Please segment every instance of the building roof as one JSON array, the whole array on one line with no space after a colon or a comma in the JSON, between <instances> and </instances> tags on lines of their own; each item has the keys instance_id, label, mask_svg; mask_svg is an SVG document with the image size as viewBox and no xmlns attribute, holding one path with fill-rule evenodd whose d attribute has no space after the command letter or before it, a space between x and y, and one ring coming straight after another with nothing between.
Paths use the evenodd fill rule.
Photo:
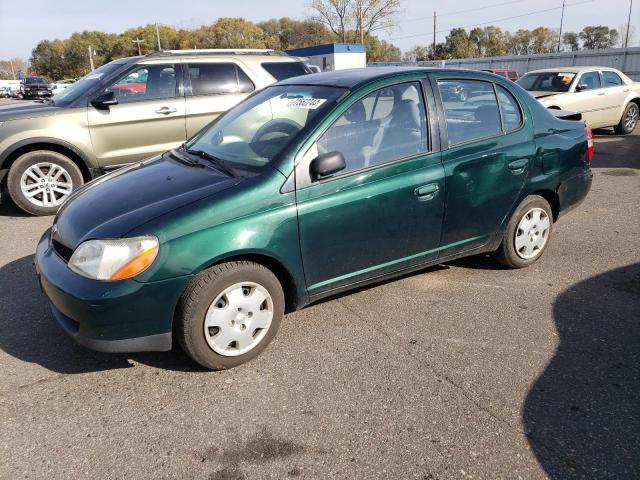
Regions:
<instances>
[{"instance_id":1,"label":"building roof","mask_svg":"<svg viewBox=\"0 0 640 480\"><path fill-rule=\"evenodd\" d=\"M333 43L295 49L287 50L287 53L291 55L308 57L311 56L326 55L338 53L365 53L366 49L365 45L361 44Z\"/></svg>"}]
</instances>

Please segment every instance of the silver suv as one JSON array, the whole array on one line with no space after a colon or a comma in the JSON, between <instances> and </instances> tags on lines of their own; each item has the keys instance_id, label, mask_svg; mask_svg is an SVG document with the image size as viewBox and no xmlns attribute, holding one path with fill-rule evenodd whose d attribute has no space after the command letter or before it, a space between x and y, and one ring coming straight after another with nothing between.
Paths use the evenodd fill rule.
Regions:
<instances>
[{"instance_id":1,"label":"silver suv","mask_svg":"<svg viewBox=\"0 0 640 480\"><path fill-rule=\"evenodd\" d=\"M180 145L211 121L253 92L282 79L310 73L301 59L271 50L242 49L238 50L187 50L158 52L147 56L125 58L103 65L49 100L16 104L0 107L0 190L5 186L16 204L25 211L37 215L54 214L73 189L105 172L131 162L146 159Z\"/></svg>"}]
</instances>

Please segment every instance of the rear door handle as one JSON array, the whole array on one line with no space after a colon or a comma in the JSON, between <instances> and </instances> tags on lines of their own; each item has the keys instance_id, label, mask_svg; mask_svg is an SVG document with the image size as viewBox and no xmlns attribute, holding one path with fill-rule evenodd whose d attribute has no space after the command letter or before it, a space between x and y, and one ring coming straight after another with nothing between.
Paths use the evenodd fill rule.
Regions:
<instances>
[{"instance_id":1,"label":"rear door handle","mask_svg":"<svg viewBox=\"0 0 640 480\"><path fill-rule=\"evenodd\" d=\"M437 194L439 190L439 184L429 184L417 188L414 190L414 194L418 199L420 201L427 201L433 199Z\"/></svg>"},{"instance_id":2,"label":"rear door handle","mask_svg":"<svg viewBox=\"0 0 640 480\"><path fill-rule=\"evenodd\" d=\"M601 96L605 95L605 92L601 92L596 95Z\"/></svg>"},{"instance_id":3,"label":"rear door handle","mask_svg":"<svg viewBox=\"0 0 640 480\"><path fill-rule=\"evenodd\" d=\"M177 112L177 109L175 108L170 108L166 106L154 111L158 114L168 115L168 114Z\"/></svg>"},{"instance_id":4,"label":"rear door handle","mask_svg":"<svg viewBox=\"0 0 640 480\"><path fill-rule=\"evenodd\" d=\"M508 168L514 172L515 173L519 173L525 169L525 168L529 163L529 159L525 158L521 158L523 159L518 159L513 161L508 164Z\"/></svg>"}]
</instances>

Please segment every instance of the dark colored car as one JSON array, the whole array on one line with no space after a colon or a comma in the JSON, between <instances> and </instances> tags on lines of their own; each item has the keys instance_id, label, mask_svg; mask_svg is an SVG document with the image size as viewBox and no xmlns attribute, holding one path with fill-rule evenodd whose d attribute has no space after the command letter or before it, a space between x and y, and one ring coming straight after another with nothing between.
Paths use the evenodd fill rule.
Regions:
<instances>
[{"instance_id":1,"label":"dark colored car","mask_svg":"<svg viewBox=\"0 0 640 480\"><path fill-rule=\"evenodd\" d=\"M47 98L52 96L52 91L47 81L42 77L35 76L33 77L27 77L22 80L20 86L20 96L25 99L40 98Z\"/></svg>"},{"instance_id":2,"label":"dark colored car","mask_svg":"<svg viewBox=\"0 0 640 480\"><path fill-rule=\"evenodd\" d=\"M36 262L40 280L58 323L80 343L94 349L113 352L168 350L176 340L196 362L213 369L234 367L258 355L275 335L284 313L340 292L464 256L491 252L500 263L517 269L538 261L548 245L554 222L586 197L592 181L590 132L581 121L559 120L516 84L481 72L411 68L377 68L330 72L289 79L255 93L178 148L97 179L72 194L38 244ZM443 102L441 93L456 86L475 93L471 101Z\"/></svg>"},{"instance_id":3,"label":"dark colored car","mask_svg":"<svg viewBox=\"0 0 640 480\"><path fill-rule=\"evenodd\" d=\"M503 77L515 82L516 81L520 78L520 77L517 71L509 69L487 69L485 70L481 70L483 71L495 74Z\"/></svg>"}]
</instances>

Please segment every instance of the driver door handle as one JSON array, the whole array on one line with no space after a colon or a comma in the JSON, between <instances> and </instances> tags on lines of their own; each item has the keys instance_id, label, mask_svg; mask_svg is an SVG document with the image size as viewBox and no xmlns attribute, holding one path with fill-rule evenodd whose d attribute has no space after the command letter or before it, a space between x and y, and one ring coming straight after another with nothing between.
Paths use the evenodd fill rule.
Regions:
<instances>
[{"instance_id":1,"label":"driver door handle","mask_svg":"<svg viewBox=\"0 0 640 480\"><path fill-rule=\"evenodd\" d=\"M156 112L154 113L166 115L177 112L177 109L175 108L170 108L166 106L154 111Z\"/></svg>"},{"instance_id":2,"label":"driver door handle","mask_svg":"<svg viewBox=\"0 0 640 480\"><path fill-rule=\"evenodd\" d=\"M430 184L419 187L414 190L414 194L418 199L420 201L427 201L433 199L437 194L439 190L439 184Z\"/></svg>"}]
</instances>

